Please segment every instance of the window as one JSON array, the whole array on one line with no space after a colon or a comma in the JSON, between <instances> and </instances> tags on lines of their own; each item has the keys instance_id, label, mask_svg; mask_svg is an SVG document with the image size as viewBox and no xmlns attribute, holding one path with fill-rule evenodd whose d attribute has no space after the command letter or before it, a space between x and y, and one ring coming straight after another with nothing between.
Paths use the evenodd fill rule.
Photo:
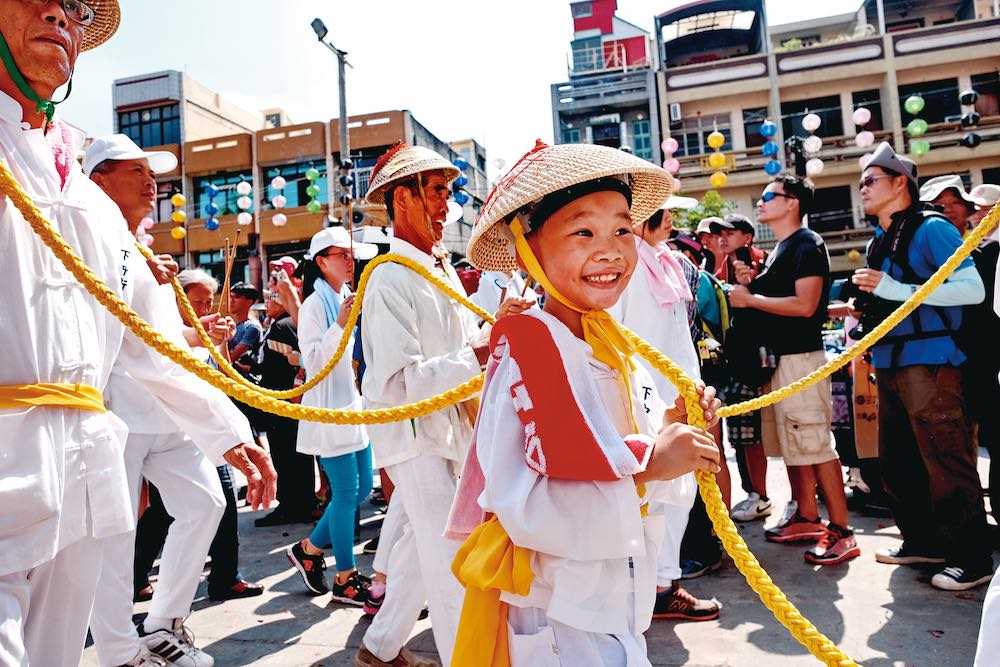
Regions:
<instances>
[{"instance_id":1,"label":"window","mask_svg":"<svg viewBox=\"0 0 1000 667\"><path fill-rule=\"evenodd\" d=\"M596 144L619 148L621 144L621 127L619 123L610 123L608 124L601 124L592 126L593 143Z\"/></svg>"},{"instance_id":2,"label":"window","mask_svg":"<svg viewBox=\"0 0 1000 667\"><path fill-rule=\"evenodd\" d=\"M217 251L197 253L195 257L197 266L212 275L220 283L220 290L225 281L225 266L224 253L221 249ZM238 246L235 260L232 267L231 278L231 284L241 281L250 283L249 266L249 255L247 246Z\"/></svg>"},{"instance_id":3,"label":"window","mask_svg":"<svg viewBox=\"0 0 1000 667\"><path fill-rule=\"evenodd\" d=\"M600 37L591 38L574 40L571 45L573 58L573 71L590 71L604 68L604 57Z\"/></svg>"},{"instance_id":4,"label":"window","mask_svg":"<svg viewBox=\"0 0 1000 667\"><path fill-rule=\"evenodd\" d=\"M983 177L983 183L992 184L1000 184L1000 166L995 168L983 169L982 173Z\"/></svg>"},{"instance_id":5,"label":"window","mask_svg":"<svg viewBox=\"0 0 1000 667\"><path fill-rule=\"evenodd\" d=\"M572 11L572 15L574 19L583 18L587 18L592 16L592 2L579 2L571 5Z\"/></svg>"},{"instance_id":6,"label":"window","mask_svg":"<svg viewBox=\"0 0 1000 667\"><path fill-rule=\"evenodd\" d=\"M840 136L844 134L843 121L841 116L840 101L839 95L805 100L794 101L781 104L783 136L787 139L793 136L806 136L810 135L802 126L802 120L808 113L813 113L821 117L822 123L816 134L822 137L829 137Z\"/></svg>"},{"instance_id":7,"label":"window","mask_svg":"<svg viewBox=\"0 0 1000 667\"><path fill-rule=\"evenodd\" d=\"M181 191L181 185L180 181L170 181L157 183L157 204L155 210L149 215L157 222L170 222L174 207L170 200L173 194Z\"/></svg>"},{"instance_id":8,"label":"window","mask_svg":"<svg viewBox=\"0 0 1000 667\"><path fill-rule=\"evenodd\" d=\"M746 148L751 148L761 146L768 140L760 134L761 126L767 117L767 107L743 109L744 136Z\"/></svg>"},{"instance_id":9,"label":"window","mask_svg":"<svg viewBox=\"0 0 1000 667\"><path fill-rule=\"evenodd\" d=\"M862 91L852 93L852 98L853 110L863 106L871 112L871 120L864 127L864 129L872 132L876 132L884 129L882 114L882 108L880 92L877 88L872 90Z\"/></svg>"},{"instance_id":10,"label":"window","mask_svg":"<svg viewBox=\"0 0 1000 667\"><path fill-rule=\"evenodd\" d=\"M818 233L837 231L853 228L854 222L851 199L850 185L837 187L817 189L814 196L813 211L809 215L809 228Z\"/></svg>"},{"instance_id":11,"label":"window","mask_svg":"<svg viewBox=\"0 0 1000 667\"><path fill-rule=\"evenodd\" d=\"M931 124L944 122L961 117L961 108L958 98L959 92L956 78L948 79L899 86L900 109L902 116L902 123L904 127L917 116ZM914 95L920 95L925 100L925 105L922 111L916 116L909 114L904 107L906 99Z\"/></svg>"},{"instance_id":12,"label":"window","mask_svg":"<svg viewBox=\"0 0 1000 667\"><path fill-rule=\"evenodd\" d=\"M220 209L217 216L237 214L241 211L236 204L240 196L236 190L236 185L242 181L252 182L252 176L250 171L244 172L223 172L213 176L199 177L195 179L198 200L196 209L193 213L196 218L208 218L205 209L209 201L204 188L209 184L215 184L221 192L214 198L214 202ZM259 197L255 193L251 193L251 198L256 201ZM254 208L252 205L248 212L253 212Z\"/></svg>"},{"instance_id":13,"label":"window","mask_svg":"<svg viewBox=\"0 0 1000 667\"><path fill-rule=\"evenodd\" d=\"M671 134L678 141L679 147L675 157L692 156L713 152L714 150L707 145L707 137L716 129L725 136L725 142L720 150L725 151L732 150L730 119L728 114L700 116L686 118L681 124L681 129Z\"/></svg>"},{"instance_id":14,"label":"window","mask_svg":"<svg viewBox=\"0 0 1000 667\"><path fill-rule=\"evenodd\" d=\"M562 132L561 143L567 144L570 143L581 143L581 129L563 129Z\"/></svg>"},{"instance_id":15,"label":"window","mask_svg":"<svg viewBox=\"0 0 1000 667\"><path fill-rule=\"evenodd\" d=\"M995 71L989 73L974 75L971 78L972 88L979 93L979 98L976 103L975 110L983 116L991 116L1000 115L1000 73Z\"/></svg>"},{"instance_id":16,"label":"window","mask_svg":"<svg viewBox=\"0 0 1000 667\"><path fill-rule=\"evenodd\" d=\"M180 143L180 125L179 106L176 102L172 104L131 111L120 112L118 116L119 132L128 136L137 144L143 148L160 145Z\"/></svg>"},{"instance_id":17,"label":"window","mask_svg":"<svg viewBox=\"0 0 1000 667\"><path fill-rule=\"evenodd\" d=\"M281 113L270 113L265 115L265 121L275 128L281 127Z\"/></svg>"},{"instance_id":18,"label":"window","mask_svg":"<svg viewBox=\"0 0 1000 667\"><path fill-rule=\"evenodd\" d=\"M632 122L632 146L634 154L638 157L648 160L652 160L653 156L653 150L651 132L651 125L649 120L642 120Z\"/></svg>"},{"instance_id":19,"label":"window","mask_svg":"<svg viewBox=\"0 0 1000 667\"><path fill-rule=\"evenodd\" d=\"M318 168L322 175L314 183L321 189L316 199L323 204L328 204L327 177L325 170L325 165L322 161L318 162L309 161L287 165L262 168L263 179L267 186L267 192L266 201L261 202L262 211L273 208L269 202L280 192L270 186L270 181L279 174L286 179L286 186L280 193L286 197L286 208L305 206L311 199L306 193L306 189L311 183L305 178L305 172L312 167Z\"/></svg>"}]
</instances>

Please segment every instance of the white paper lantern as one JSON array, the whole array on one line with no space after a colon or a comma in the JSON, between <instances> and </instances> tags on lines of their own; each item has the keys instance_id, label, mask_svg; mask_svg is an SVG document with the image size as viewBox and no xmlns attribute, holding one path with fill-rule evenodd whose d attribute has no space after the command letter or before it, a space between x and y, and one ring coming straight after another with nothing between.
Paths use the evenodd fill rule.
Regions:
<instances>
[{"instance_id":1,"label":"white paper lantern","mask_svg":"<svg viewBox=\"0 0 1000 667\"><path fill-rule=\"evenodd\" d=\"M870 110L864 107L859 107L854 111L852 116L854 123L858 126L863 126L870 122L872 115Z\"/></svg>"},{"instance_id":2,"label":"white paper lantern","mask_svg":"<svg viewBox=\"0 0 1000 667\"><path fill-rule=\"evenodd\" d=\"M872 153L866 153L859 158L859 166L862 171L866 169L868 165L873 158L874 157Z\"/></svg>"},{"instance_id":3,"label":"white paper lantern","mask_svg":"<svg viewBox=\"0 0 1000 667\"><path fill-rule=\"evenodd\" d=\"M812 158L806 162L805 168L807 176L818 176L824 169L824 164L822 160L818 158Z\"/></svg>"},{"instance_id":4,"label":"white paper lantern","mask_svg":"<svg viewBox=\"0 0 1000 667\"><path fill-rule=\"evenodd\" d=\"M822 139L815 135L811 135L803 140L803 148L807 155L816 155L822 150L823 144Z\"/></svg>"},{"instance_id":5,"label":"white paper lantern","mask_svg":"<svg viewBox=\"0 0 1000 667\"><path fill-rule=\"evenodd\" d=\"M272 179L270 183L271 187L277 190L281 190L287 185L286 179L281 176L277 176Z\"/></svg>"},{"instance_id":6,"label":"white paper lantern","mask_svg":"<svg viewBox=\"0 0 1000 667\"><path fill-rule=\"evenodd\" d=\"M271 220L272 224L278 227L285 226L287 223L287 216L282 213L278 213L273 216Z\"/></svg>"},{"instance_id":7,"label":"white paper lantern","mask_svg":"<svg viewBox=\"0 0 1000 667\"><path fill-rule=\"evenodd\" d=\"M285 207L287 203L286 197L282 195L276 195L272 200L272 206L277 209L280 209Z\"/></svg>"},{"instance_id":8,"label":"white paper lantern","mask_svg":"<svg viewBox=\"0 0 1000 667\"><path fill-rule=\"evenodd\" d=\"M237 193L243 196L249 195L252 189L252 187L250 183L246 181L242 181L236 185L236 189Z\"/></svg>"},{"instance_id":9,"label":"white paper lantern","mask_svg":"<svg viewBox=\"0 0 1000 667\"><path fill-rule=\"evenodd\" d=\"M237 219L238 224L245 226L251 224L253 220L253 216L249 213L244 211L238 214Z\"/></svg>"},{"instance_id":10,"label":"white paper lantern","mask_svg":"<svg viewBox=\"0 0 1000 667\"><path fill-rule=\"evenodd\" d=\"M875 138L872 132L866 130L858 133L855 138L855 142L858 147L864 149L868 148L874 144Z\"/></svg>"},{"instance_id":11,"label":"white paper lantern","mask_svg":"<svg viewBox=\"0 0 1000 667\"><path fill-rule=\"evenodd\" d=\"M252 201L250 197L246 196L241 196L237 201L237 206L240 210L245 211L252 206Z\"/></svg>"},{"instance_id":12,"label":"white paper lantern","mask_svg":"<svg viewBox=\"0 0 1000 667\"><path fill-rule=\"evenodd\" d=\"M805 130L809 132L815 132L820 126L822 121L820 117L812 112L803 117L802 121L802 125Z\"/></svg>"}]
</instances>

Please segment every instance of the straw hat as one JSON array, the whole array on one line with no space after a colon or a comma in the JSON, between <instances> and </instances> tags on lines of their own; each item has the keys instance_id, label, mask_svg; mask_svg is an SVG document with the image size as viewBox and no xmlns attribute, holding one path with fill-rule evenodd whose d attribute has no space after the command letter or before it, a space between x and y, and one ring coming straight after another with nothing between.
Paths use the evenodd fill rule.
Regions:
<instances>
[{"instance_id":1,"label":"straw hat","mask_svg":"<svg viewBox=\"0 0 1000 667\"><path fill-rule=\"evenodd\" d=\"M110 39L115 33L120 25L121 13L118 0L87 0L86 4L94 10L95 15L94 22L85 28L83 40L81 46L81 50L86 51L95 48Z\"/></svg>"},{"instance_id":2,"label":"straw hat","mask_svg":"<svg viewBox=\"0 0 1000 667\"><path fill-rule=\"evenodd\" d=\"M565 144L550 146L538 140L534 149L521 158L496 185L484 204L470 238L467 255L473 265L485 271L509 271L517 268L512 236L506 227L509 217L523 207L570 186L606 177L628 176L631 182L632 198L630 213L634 225L641 224L657 211L670 195L673 178L668 172L644 160L614 148L588 144Z\"/></svg>"},{"instance_id":3,"label":"straw hat","mask_svg":"<svg viewBox=\"0 0 1000 667\"><path fill-rule=\"evenodd\" d=\"M404 143L399 143L382 156L377 162L371 174L369 189L366 198L370 204L385 205L384 192L394 184L422 172L437 171L444 171L449 181L457 178L460 173L459 169L435 151L419 146L411 146Z\"/></svg>"}]
</instances>

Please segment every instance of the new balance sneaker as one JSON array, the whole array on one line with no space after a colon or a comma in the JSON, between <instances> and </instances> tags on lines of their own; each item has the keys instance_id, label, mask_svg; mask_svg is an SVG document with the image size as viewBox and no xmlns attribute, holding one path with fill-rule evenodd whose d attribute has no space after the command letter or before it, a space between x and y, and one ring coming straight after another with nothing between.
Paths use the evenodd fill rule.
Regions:
<instances>
[{"instance_id":1,"label":"new balance sneaker","mask_svg":"<svg viewBox=\"0 0 1000 667\"><path fill-rule=\"evenodd\" d=\"M375 656L362 644L355 656L353 663L354 667L438 667L438 663L432 660L418 656L405 647L403 647L397 657L388 662L381 660Z\"/></svg>"},{"instance_id":2,"label":"new balance sneaker","mask_svg":"<svg viewBox=\"0 0 1000 667\"><path fill-rule=\"evenodd\" d=\"M772 510L772 505L769 499L764 499L757 493L751 492L747 498L739 503L732 509L731 516L733 520L741 522L748 522L764 518L770 515Z\"/></svg>"},{"instance_id":3,"label":"new balance sneaker","mask_svg":"<svg viewBox=\"0 0 1000 667\"><path fill-rule=\"evenodd\" d=\"M776 543L789 543L805 541L817 541L827 533L826 527L820 519L808 521L796 513L786 522L765 531L765 540Z\"/></svg>"},{"instance_id":4,"label":"new balance sneaker","mask_svg":"<svg viewBox=\"0 0 1000 667\"><path fill-rule=\"evenodd\" d=\"M936 564L945 564L945 559L939 554L911 547L905 542L896 547L877 550L875 556L875 560L880 563L886 564L903 565L908 565L925 563Z\"/></svg>"},{"instance_id":5,"label":"new balance sneaker","mask_svg":"<svg viewBox=\"0 0 1000 667\"><path fill-rule=\"evenodd\" d=\"M141 623L138 628L140 640L151 653L161 658L171 665L178 667L213 667L214 659L208 654L194 646L194 637L183 623L184 619L179 618L174 620L173 628L169 630L158 630L146 633Z\"/></svg>"},{"instance_id":6,"label":"new balance sneaker","mask_svg":"<svg viewBox=\"0 0 1000 667\"><path fill-rule=\"evenodd\" d=\"M165 660L151 653L145 645L140 644L139 652L134 658L120 667L169 667L169 663Z\"/></svg>"},{"instance_id":7,"label":"new balance sneaker","mask_svg":"<svg viewBox=\"0 0 1000 667\"><path fill-rule=\"evenodd\" d=\"M856 542L853 532L846 528L841 527L831 523L827 527L826 534L821 537L816 545L804 553L805 560L811 564L826 565L835 565L857 557L861 554Z\"/></svg>"},{"instance_id":8,"label":"new balance sneaker","mask_svg":"<svg viewBox=\"0 0 1000 667\"><path fill-rule=\"evenodd\" d=\"M701 600L695 597L674 582L671 588L665 591L657 592L653 615L653 619L667 619L697 621L706 621L718 618L721 606L717 600Z\"/></svg>"},{"instance_id":9,"label":"new balance sneaker","mask_svg":"<svg viewBox=\"0 0 1000 667\"><path fill-rule=\"evenodd\" d=\"M297 542L286 549L286 556L301 576L305 585L310 592L316 595L326 594L330 590L324 574L327 566L323 555L312 555L305 552L301 542Z\"/></svg>"},{"instance_id":10,"label":"new balance sneaker","mask_svg":"<svg viewBox=\"0 0 1000 667\"><path fill-rule=\"evenodd\" d=\"M385 581L373 581L369 583L369 599L364 605L363 609L365 614L369 616L373 616L377 614L384 600L386 588Z\"/></svg>"},{"instance_id":11,"label":"new balance sneaker","mask_svg":"<svg viewBox=\"0 0 1000 667\"><path fill-rule=\"evenodd\" d=\"M965 591L989 583L993 576L992 567L982 570L957 567L946 567L940 572L934 575L931 580L932 586L939 589L953 591Z\"/></svg>"},{"instance_id":12,"label":"new balance sneaker","mask_svg":"<svg viewBox=\"0 0 1000 667\"><path fill-rule=\"evenodd\" d=\"M695 579L721 569L723 562L721 555L715 561L710 560L704 561L693 559L682 559L681 564L681 580Z\"/></svg>"},{"instance_id":13,"label":"new balance sneaker","mask_svg":"<svg viewBox=\"0 0 1000 667\"><path fill-rule=\"evenodd\" d=\"M338 602L363 607L371 601L370 589L371 581L363 577L355 570L349 575L345 581L340 584L335 577L331 588L332 600Z\"/></svg>"}]
</instances>

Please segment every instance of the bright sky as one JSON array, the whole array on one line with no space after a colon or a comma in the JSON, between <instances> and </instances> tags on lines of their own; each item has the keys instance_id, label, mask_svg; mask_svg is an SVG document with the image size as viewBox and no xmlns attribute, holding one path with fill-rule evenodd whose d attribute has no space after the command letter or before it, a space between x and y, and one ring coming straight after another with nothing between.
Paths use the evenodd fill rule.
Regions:
<instances>
[{"instance_id":1,"label":"bright sky","mask_svg":"<svg viewBox=\"0 0 1000 667\"><path fill-rule=\"evenodd\" d=\"M250 110L283 107L295 122L325 120L338 115L336 58L317 42L309 24L315 16L325 21L334 45L349 52L347 93L349 114L408 108L432 133L447 141L473 136L487 149L490 165L499 157L509 166L533 145L535 138L552 139L550 84L565 81L572 22L568 0L451 1L377 0L298 0L291 2L176 0L168 3L124 0L122 27L109 43L79 58L72 97L60 109L61 116L96 136L112 132L111 86L117 78L168 69L183 70L198 81ZM772 25L856 10L861 0L833 0L812 4L797 0L768 0L767 8ZM687 2L683 0L619 0L619 16L651 32L655 15Z\"/></svg>"}]
</instances>

